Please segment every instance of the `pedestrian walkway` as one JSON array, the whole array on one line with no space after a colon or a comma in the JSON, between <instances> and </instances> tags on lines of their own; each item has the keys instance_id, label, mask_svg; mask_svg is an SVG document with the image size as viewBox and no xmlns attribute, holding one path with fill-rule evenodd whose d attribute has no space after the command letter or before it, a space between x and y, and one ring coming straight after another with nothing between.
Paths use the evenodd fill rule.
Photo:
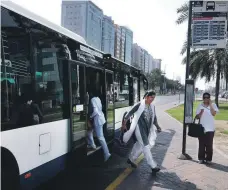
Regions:
<instances>
[{"instance_id":1,"label":"pedestrian walkway","mask_svg":"<svg viewBox=\"0 0 228 190\"><path fill-rule=\"evenodd\" d=\"M160 124L163 130L163 132L159 134L156 145L152 150L153 155L156 160L161 167L162 170L155 176L151 175L151 170L144 159L134 171L118 186L117 190L152 190L163 189L182 190L187 189L191 190L195 189L210 190L228 190L228 159L220 152L215 149L214 152L213 163L211 166L201 165L197 163L197 155L198 143L197 139L188 137L186 151L194 160L179 160L178 157L181 153L182 141L182 125L177 121L164 112L164 110L169 108L167 106L159 107L157 105L157 113Z\"/></svg>"}]
</instances>

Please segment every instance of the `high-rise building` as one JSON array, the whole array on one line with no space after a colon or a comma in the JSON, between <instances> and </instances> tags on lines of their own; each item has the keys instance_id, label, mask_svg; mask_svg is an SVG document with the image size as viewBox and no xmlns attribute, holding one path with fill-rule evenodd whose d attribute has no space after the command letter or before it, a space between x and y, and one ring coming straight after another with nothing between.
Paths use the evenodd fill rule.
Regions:
<instances>
[{"instance_id":1,"label":"high-rise building","mask_svg":"<svg viewBox=\"0 0 228 190\"><path fill-rule=\"evenodd\" d=\"M140 63L141 59L140 60L141 56L141 47L136 43L134 43L132 49L132 62L131 64L136 67L139 68L141 67Z\"/></svg>"},{"instance_id":2,"label":"high-rise building","mask_svg":"<svg viewBox=\"0 0 228 190\"><path fill-rule=\"evenodd\" d=\"M126 33L126 29L124 27L120 27L121 29L121 36L120 40L121 38L120 49L120 60L125 61L125 47Z\"/></svg>"},{"instance_id":3,"label":"high-rise building","mask_svg":"<svg viewBox=\"0 0 228 190\"><path fill-rule=\"evenodd\" d=\"M136 43L133 44L132 53L132 65L139 68L140 68L144 73L146 69L148 73L149 56L148 52L141 47Z\"/></svg>"},{"instance_id":4,"label":"high-rise building","mask_svg":"<svg viewBox=\"0 0 228 190\"><path fill-rule=\"evenodd\" d=\"M115 27L114 22L111 17L105 16L103 18L102 35L102 47L101 49L103 52L111 54L113 57L114 55L115 38Z\"/></svg>"},{"instance_id":5,"label":"high-rise building","mask_svg":"<svg viewBox=\"0 0 228 190\"><path fill-rule=\"evenodd\" d=\"M79 0L72 1L68 0L62 0L62 4L61 25L66 28L78 34L84 38L87 42L90 45L100 50L101 50L102 34L102 29L103 11L91 1Z\"/></svg>"},{"instance_id":6,"label":"high-rise building","mask_svg":"<svg viewBox=\"0 0 228 190\"><path fill-rule=\"evenodd\" d=\"M144 72L147 73L149 72L149 54L145 49L144 51Z\"/></svg>"},{"instance_id":7,"label":"high-rise building","mask_svg":"<svg viewBox=\"0 0 228 190\"><path fill-rule=\"evenodd\" d=\"M148 53L148 51L139 46L137 43L135 43L133 44L132 53L132 65L141 69L142 71L146 73L150 73L155 69L160 69L161 71L161 59L154 59L151 54Z\"/></svg>"},{"instance_id":8,"label":"high-rise building","mask_svg":"<svg viewBox=\"0 0 228 190\"><path fill-rule=\"evenodd\" d=\"M161 61L163 60L159 59L154 59L154 69L160 69L161 71Z\"/></svg>"},{"instance_id":9,"label":"high-rise building","mask_svg":"<svg viewBox=\"0 0 228 190\"><path fill-rule=\"evenodd\" d=\"M115 24L115 47L114 54L117 59L121 59L121 27L119 25Z\"/></svg>"},{"instance_id":10,"label":"high-rise building","mask_svg":"<svg viewBox=\"0 0 228 190\"><path fill-rule=\"evenodd\" d=\"M141 48L140 53L140 67L142 71L144 71L145 65L145 58L144 54L145 52L143 48Z\"/></svg>"},{"instance_id":11,"label":"high-rise building","mask_svg":"<svg viewBox=\"0 0 228 190\"><path fill-rule=\"evenodd\" d=\"M127 27L122 26L122 27L125 31L125 51L124 60L126 63L131 64L132 60L132 54L133 38L133 31L131 30Z\"/></svg>"},{"instance_id":12,"label":"high-rise building","mask_svg":"<svg viewBox=\"0 0 228 190\"><path fill-rule=\"evenodd\" d=\"M148 69L148 73L151 73L153 69L153 58L151 54L149 54L149 62Z\"/></svg>"}]
</instances>

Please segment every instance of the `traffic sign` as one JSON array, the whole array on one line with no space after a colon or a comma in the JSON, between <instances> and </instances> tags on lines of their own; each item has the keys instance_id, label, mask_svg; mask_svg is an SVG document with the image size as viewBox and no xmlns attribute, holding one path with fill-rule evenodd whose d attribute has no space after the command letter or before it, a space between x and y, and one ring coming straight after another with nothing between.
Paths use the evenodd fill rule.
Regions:
<instances>
[{"instance_id":1,"label":"traffic sign","mask_svg":"<svg viewBox=\"0 0 228 190\"><path fill-rule=\"evenodd\" d=\"M192 27L192 47L195 48L211 49L212 48L226 48L227 25L227 19L228 5L227 1L193 1L193 6Z\"/></svg>"},{"instance_id":2,"label":"traffic sign","mask_svg":"<svg viewBox=\"0 0 228 190\"><path fill-rule=\"evenodd\" d=\"M192 1L193 5L193 11L194 13L199 12L227 12L228 10L228 5L227 1Z\"/></svg>"}]
</instances>

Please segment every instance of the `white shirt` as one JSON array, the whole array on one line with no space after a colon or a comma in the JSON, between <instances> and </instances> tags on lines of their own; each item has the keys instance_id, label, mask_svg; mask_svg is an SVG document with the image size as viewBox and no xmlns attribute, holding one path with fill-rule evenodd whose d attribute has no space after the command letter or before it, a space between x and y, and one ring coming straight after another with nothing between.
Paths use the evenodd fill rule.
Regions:
<instances>
[{"instance_id":1,"label":"white shirt","mask_svg":"<svg viewBox=\"0 0 228 190\"><path fill-rule=\"evenodd\" d=\"M104 115L102 111L102 107L101 100L97 97L95 97L91 99L92 106L93 108L93 112L91 116L90 117L94 119L94 125L99 126L97 125L101 126L99 125L104 125L104 124L106 121Z\"/></svg>"},{"instance_id":2,"label":"white shirt","mask_svg":"<svg viewBox=\"0 0 228 190\"><path fill-rule=\"evenodd\" d=\"M215 131L215 126L214 117L211 113L210 108L210 106L205 106L202 102L198 107L196 111L196 114L199 114L201 111L201 109L204 109L204 111L200 119L200 125L201 123L204 128L206 133L207 132L211 132ZM217 105L213 103L212 105L215 111L218 112L219 112Z\"/></svg>"}]
</instances>

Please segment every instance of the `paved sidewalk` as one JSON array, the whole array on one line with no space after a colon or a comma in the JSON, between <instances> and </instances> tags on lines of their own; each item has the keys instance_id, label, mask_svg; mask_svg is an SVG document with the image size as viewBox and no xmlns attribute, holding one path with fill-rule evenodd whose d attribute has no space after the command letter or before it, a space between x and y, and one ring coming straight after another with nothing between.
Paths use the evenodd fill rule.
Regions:
<instances>
[{"instance_id":1,"label":"paved sidewalk","mask_svg":"<svg viewBox=\"0 0 228 190\"><path fill-rule=\"evenodd\" d=\"M154 157L162 168L161 172L156 175L158 176L152 176L150 169L146 163L145 159L141 162L137 169L132 172L120 185L117 189L120 190L151 190L163 189L182 190L187 189L191 190L195 189L210 190L228 190L228 161L227 157L225 157L215 149L214 152L213 163L211 166L201 165L197 163L197 155L198 143L197 139L188 137L187 140L187 153L194 158L191 160L179 160L178 157L181 153L182 141L182 125L177 121L164 112L164 110L169 108L166 106L157 107L157 113L159 122L163 129L163 132L159 134L156 146L153 148L152 152Z\"/></svg>"}]
</instances>

